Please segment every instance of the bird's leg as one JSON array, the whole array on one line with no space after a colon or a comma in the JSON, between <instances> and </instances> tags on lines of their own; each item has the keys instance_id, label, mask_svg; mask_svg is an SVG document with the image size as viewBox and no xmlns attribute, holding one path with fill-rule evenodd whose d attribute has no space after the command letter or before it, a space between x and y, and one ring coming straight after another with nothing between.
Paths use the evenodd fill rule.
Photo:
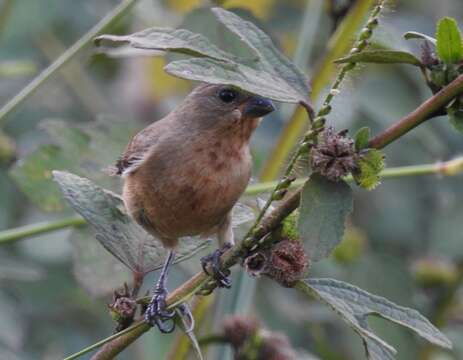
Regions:
<instances>
[{"instance_id":1,"label":"bird's leg","mask_svg":"<svg viewBox=\"0 0 463 360\"><path fill-rule=\"evenodd\" d=\"M217 283L218 287L224 287L228 288L231 286L231 282L228 276L230 274L225 274L220 268L220 256L224 253L234 245L234 237L231 220L232 212L230 211L226 218L223 222L219 227L218 232L218 237L220 248L217 249L212 253L206 256L201 259L201 264L204 272L209 275L213 276ZM212 274L209 274L208 267L209 265L212 270Z\"/></svg>"},{"instance_id":2,"label":"bird's leg","mask_svg":"<svg viewBox=\"0 0 463 360\"><path fill-rule=\"evenodd\" d=\"M147 308L145 314L145 321L152 326L156 325L162 333L169 333L174 330L175 326L173 319L175 315L175 310L166 310L167 304L166 305L167 290L166 285L168 269L175 257L175 252L171 249L161 271L161 273L153 292L153 296L150 303Z\"/></svg>"}]
</instances>

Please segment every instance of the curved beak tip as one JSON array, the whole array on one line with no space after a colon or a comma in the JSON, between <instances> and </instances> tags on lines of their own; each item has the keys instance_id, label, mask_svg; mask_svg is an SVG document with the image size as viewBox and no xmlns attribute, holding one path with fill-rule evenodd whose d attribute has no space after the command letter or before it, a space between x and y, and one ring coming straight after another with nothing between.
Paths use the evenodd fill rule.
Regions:
<instances>
[{"instance_id":1,"label":"curved beak tip","mask_svg":"<svg viewBox=\"0 0 463 360\"><path fill-rule=\"evenodd\" d=\"M254 96L249 100L245 106L244 111L244 115L255 118L264 116L274 111L275 107L272 101L268 99L258 96Z\"/></svg>"}]
</instances>

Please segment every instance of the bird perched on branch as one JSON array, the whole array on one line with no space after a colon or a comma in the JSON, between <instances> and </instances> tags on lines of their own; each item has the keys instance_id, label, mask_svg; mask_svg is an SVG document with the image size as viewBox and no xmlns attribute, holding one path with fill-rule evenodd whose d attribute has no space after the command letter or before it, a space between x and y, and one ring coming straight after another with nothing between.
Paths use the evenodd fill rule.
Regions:
<instances>
[{"instance_id":1,"label":"bird perched on branch","mask_svg":"<svg viewBox=\"0 0 463 360\"><path fill-rule=\"evenodd\" d=\"M251 158L249 144L251 135L263 116L273 111L274 107L270 100L224 85L202 84L195 88L178 107L164 118L153 123L135 135L116 164L114 172L124 178L123 200L132 218L170 250L154 291L153 298L145 313L145 320L152 325L156 324L163 333L173 331L173 326L167 327L165 322L173 317L175 313L166 310L166 279L169 265L174 261L176 246L180 237L187 236L217 234L221 248L202 260L205 271L210 267L219 286L230 287L229 280L220 271L220 256L225 248L234 244L231 222L231 210L246 188L251 175Z\"/></svg>"}]
</instances>

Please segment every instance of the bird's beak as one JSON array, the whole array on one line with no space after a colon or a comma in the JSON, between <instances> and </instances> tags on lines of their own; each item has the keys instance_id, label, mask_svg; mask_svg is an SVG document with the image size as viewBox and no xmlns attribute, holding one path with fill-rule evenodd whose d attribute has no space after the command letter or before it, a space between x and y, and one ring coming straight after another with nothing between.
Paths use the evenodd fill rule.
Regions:
<instances>
[{"instance_id":1,"label":"bird's beak","mask_svg":"<svg viewBox=\"0 0 463 360\"><path fill-rule=\"evenodd\" d=\"M243 109L243 115L246 117L257 118L262 117L274 111L275 108L272 102L268 99L258 96L252 96L246 103Z\"/></svg>"}]
</instances>

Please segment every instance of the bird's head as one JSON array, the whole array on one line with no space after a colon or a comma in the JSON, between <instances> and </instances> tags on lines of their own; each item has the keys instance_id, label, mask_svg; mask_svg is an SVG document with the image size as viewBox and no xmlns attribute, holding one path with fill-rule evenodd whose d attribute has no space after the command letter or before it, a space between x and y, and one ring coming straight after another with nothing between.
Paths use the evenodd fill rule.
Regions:
<instances>
[{"instance_id":1,"label":"bird's head","mask_svg":"<svg viewBox=\"0 0 463 360\"><path fill-rule=\"evenodd\" d=\"M271 100L255 95L246 92L235 87L226 85L202 84L195 88L188 96L178 110L185 116L185 119L192 119L191 115L195 116L193 121L198 122L207 127L226 126L232 122L252 120L258 119L274 111L275 108Z\"/></svg>"}]
</instances>

